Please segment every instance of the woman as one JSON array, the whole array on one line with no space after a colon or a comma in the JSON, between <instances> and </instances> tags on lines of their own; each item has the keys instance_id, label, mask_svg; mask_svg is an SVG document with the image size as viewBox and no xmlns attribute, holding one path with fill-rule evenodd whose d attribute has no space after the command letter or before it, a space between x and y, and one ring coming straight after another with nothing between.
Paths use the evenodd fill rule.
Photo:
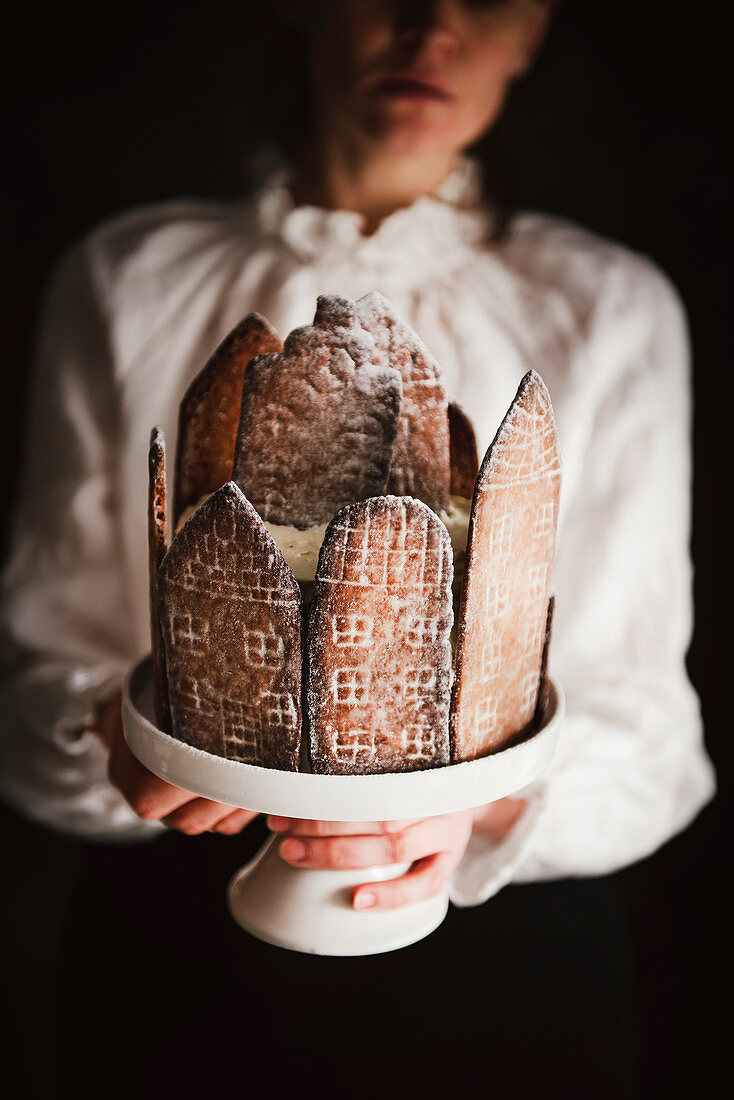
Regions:
<instances>
[{"instance_id":1,"label":"woman","mask_svg":"<svg viewBox=\"0 0 734 1100\"><path fill-rule=\"evenodd\" d=\"M448 885L456 905L476 905L508 883L606 873L648 854L690 821L713 793L712 770L703 751L698 703L683 666L691 627L688 540L688 364L684 314L671 284L651 261L559 219L528 213L512 217L506 227L475 164L463 155L497 120L512 83L530 68L552 14L552 0L444 1L351 0L308 6L309 20L300 27L308 64L309 110L286 171L270 178L252 201L229 206L182 202L133 211L95 230L63 263L50 297L34 402L34 428L13 552L5 577L7 629L20 660L3 696L6 795L39 821L96 839L139 840L163 831L239 833L253 815L190 795L147 773L128 752L121 732L118 684L127 665L148 648L143 458L151 425L161 423L173 447L178 400L217 342L251 309L265 314L282 333L309 320L319 292L356 296L376 288L391 300L441 362L450 396L468 408L485 450L526 369L539 369L554 400L565 467L554 585L558 599L551 669L567 691L567 713L559 758L543 784L472 813L390 825L269 821L283 835L282 857L301 866L368 866L397 859L413 861L407 876L355 890L353 905L378 909L413 902Z\"/></svg>"}]
</instances>

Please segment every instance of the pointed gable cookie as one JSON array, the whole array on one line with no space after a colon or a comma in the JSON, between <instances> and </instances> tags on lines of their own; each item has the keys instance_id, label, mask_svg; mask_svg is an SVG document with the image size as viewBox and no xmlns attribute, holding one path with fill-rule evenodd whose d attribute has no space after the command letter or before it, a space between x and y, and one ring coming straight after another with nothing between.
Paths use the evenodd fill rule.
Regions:
<instances>
[{"instance_id":1,"label":"pointed gable cookie","mask_svg":"<svg viewBox=\"0 0 734 1100\"><path fill-rule=\"evenodd\" d=\"M168 547L166 473L166 457L164 436L161 427L154 427L151 433L148 460L148 527L150 623L155 713L158 727L170 733L171 725L164 646L160 620L158 592L158 570Z\"/></svg>"},{"instance_id":2,"label":"pointed gable cookie","mask_svg":"<svg viewBox=\"0 0 734 1100\"><path fill-rule=\"evenodd\" d=\"M208 498L189 519L174 540L159 571L159 592L162 628L165 643L173 733L183 741L217 755L281 770L297 770L300 737L301 633L300 594L296 581L262 522L237 485L231 481Z\"/></svg>"},{"instance_id":3,"label":"pointed gable cookie","mask_svg":"<svg viewBox=\"0 0 734 1100\"><path fill-rule=\"evenodd\" d=\"M325 525L342 506L386 491L401 401L400 373L377 362L373 338L360 327L354 302L344 298L321 296L313 324L290 332L282 353L258 357L251 364L245 378L234 477L261 516L269 522L303 528Z\"/></svg>"},{"instance_id":4,"label":"pointed gable cookie","mask_svg":"<svg viewBox=\"0 0 734 1100\"><path fill-rule=\"evenodd\" d=\"M545 635L551 571L555 545L561 467L554 418L548 392L540 376L532 371L524 376L515 398L486 455L478 477L473 500L458 635L456 671L451 714L452 759L472 760L498 748L531 727L536 707Z\"/></svg>"},{"instance_id":5,"label":"pointed gable cookie","mask_svg":"<svg viewBox=\"0 0 734 1100\"><path fill-rule=\"evenodd\" d=\"M549 707L551 694L548 668L555 606L555 596L551 595L549 600L547 612L543 648L542 653L536 709L533 722L534 728L539 728L544 724Z\"/></svg>"},{"instance_id":6,"label":"pointed gable cookie","mask_svg":"<svg viewBox=\"0 0 734 1100\"><path fill-rule=\"evenodd\" d=\"M414 499L388 496L363 502L342 510L328 527L321 554L309 626L308 702L312 767L315 772L350 774L421 769L449 763L448 728L450 685L452 607L451 588L453 570L450 541L445 527L428 507Z\"/></svg>"},{"instance_id":7,"label":"pointed gable cookie","mask_svg":"<svg viewBox=\"0 0 734 1100\"><path fill-rule=\"evenodd\" d=\"M218 489L232 478L235 445L240 412L243 379L247 365L255 355L281 351L282 343L277 333L267 320L258 313L249 313L218 347L189 387L180 405L175 472L174 508L176 521L187 507L198 504L202 497Z\"/></svg>"},{"instance_id":8,"label":"pointed gable cookie","mask_svg":"<svg viewBox=\"0 0 734 1100\"><path fill-rule=\"evenodd\" d=\"M473 496L474 488L479 468L477 445L473 425L461 407L455 403L449 403L448 411L450 442L450 494L470 500Z\"/></svg>"},{"instance_id":9,"label":"pointed gable cookie","mask_svg":"<svg viewBox=\"0 0 734 1100\"><path fill-rule=\"evenodd\" d=\"M447 401L437 362L416 334L398 315L389 301L377 292L371 292L357 301L358 315L362 326L372 334L383 363L400 372L403 386L403 397L397 435L387 491L396 495L411 495L423 501L436 512L447 509L449 501L450 464Z\"/></svg>"}]
</instances>

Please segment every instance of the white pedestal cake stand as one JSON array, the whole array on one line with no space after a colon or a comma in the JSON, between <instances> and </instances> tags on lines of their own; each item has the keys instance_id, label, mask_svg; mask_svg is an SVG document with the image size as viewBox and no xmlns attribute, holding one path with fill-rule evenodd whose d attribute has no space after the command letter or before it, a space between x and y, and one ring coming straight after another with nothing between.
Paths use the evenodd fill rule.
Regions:
<instances>
[{"instance_id":1,"label":"white pedestal cake stand","mask_svg":"<svg viewBox=\"0 0 734 1100\"><path fill-rule=\"evenodd\" d=\"M194 794L226 804L284 817L334 821L379 821L425 817L467 809L510 795L539 777L551 763L557 745L564 703L561 689L551 682L550 702L544 727L526 741L479 760L423 771L360 776L337 776L279 771L229 760L186 745L155 726L150 660L146 658L130 669L123 684L123 723L129 747L142 764L161 778ZM396 877L406 871L406 865L343 871L293 868L277 854L278 837L271 837L253 860L233 877L228 888L229 908L235 920L252 935L281 947L322 955L364 955L396 949L422 939L440 924L448 908L448 892L416 904L391 911L356 911L350 905L351 890L360 883Z\"/></svg>"}]
</instances>

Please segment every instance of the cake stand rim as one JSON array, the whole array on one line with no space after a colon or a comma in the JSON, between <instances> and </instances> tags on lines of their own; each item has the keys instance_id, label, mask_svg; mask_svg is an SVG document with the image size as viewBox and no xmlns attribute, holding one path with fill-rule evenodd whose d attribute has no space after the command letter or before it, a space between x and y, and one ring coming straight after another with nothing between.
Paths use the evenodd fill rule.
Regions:
<instances>
[{"instance_id":1,"label":"cake stand rim","mask_svg":"<svg viewBox=\"0 0 734 1100\"><path fill-rule=\"evenodd\" d=\"M535 734L519 743L479 759L427 769L366 775L332 775L283 771L223 758L185 743L159 729L136 704L152 679L151 657L149 653L129 666L122 683L123 727L128 746L141 763L161 778L202 797L263 813L302 818L341 821L405 819L468 809L513 793L539 778L549 767L556 750L565 709L565 695L559 683L549 676L550 698L545 724ZM147 684L139 684L147 676Z\"/></svg>"}]
</instances>

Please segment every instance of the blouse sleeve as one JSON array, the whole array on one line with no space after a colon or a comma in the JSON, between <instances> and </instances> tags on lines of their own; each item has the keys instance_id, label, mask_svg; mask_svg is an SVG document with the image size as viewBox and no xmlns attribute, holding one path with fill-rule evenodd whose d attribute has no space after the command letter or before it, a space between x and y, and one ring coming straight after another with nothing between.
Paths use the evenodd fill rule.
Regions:
<instances>
[{"instance_id":1,"label":"blouse sleeve","mask_svg":"<svg viewBox=\"0 0 734 1100\"><path fill-rule=\"evenodd\" d=\"M9 804L33 819L57 829L97 839L133 839L154 835L161 826L138 819L106 778L106 752L89 729L95 703L118 686L133 655L120 556L115 505L117 402L105 323L94 286L93 251L87 243L64 258L51 283L42 323L23 450L23 469L8 558L2 578L3 603L0 624L3 674L0 686L0 791Z\"/></svg>"},{"instance_id":2,"label":"blouse sleeve","mask_svg":"<svg viewBox=\"0 0 734 1100\"><path fill-rule=\"evenodd\" d=\"M554 575L557 603L549 669L565 690L567 705L557 758L546 778L528 793L529 806L507 838L496 845L475 835L452 881L452 900L459 905L478 904L507 883L609 873L648 855L688 824L715 792L714 772L704 749L698 699L686 673L685 659L692 628L691 565L689 553L690 448L689 351L685 318L676 292L657 269L646 264L634 290L609 294L598 312L588 360L597 386L593 423L581 476L561 525Z\"/></svg>"}]
</instances>

